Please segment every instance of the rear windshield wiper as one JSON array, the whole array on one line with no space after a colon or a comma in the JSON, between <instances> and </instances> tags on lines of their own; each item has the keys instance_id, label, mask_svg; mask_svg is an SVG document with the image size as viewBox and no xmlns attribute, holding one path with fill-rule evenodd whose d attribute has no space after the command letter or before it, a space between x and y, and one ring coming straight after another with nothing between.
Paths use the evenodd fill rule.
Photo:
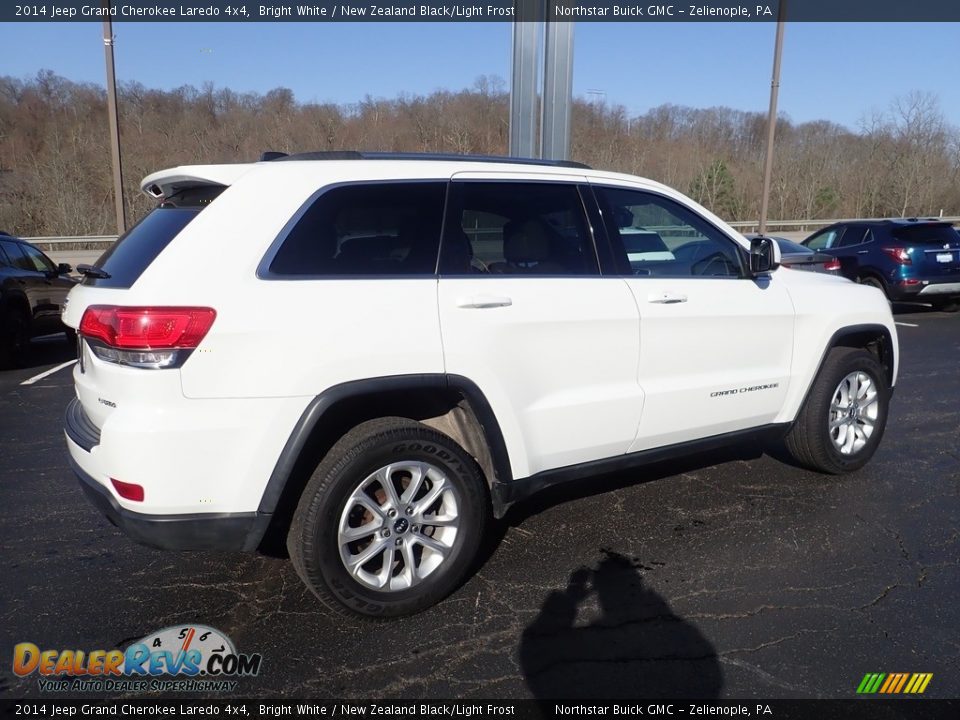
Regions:
<instances>
[{"instance_id":1,"label":"rear windshield wiper","mask_svg":"<svg viewBox=\"0 0 960 720\"><path fill-rule=\"evenodd\" d=\"M108 279L112 276L108 272L94 265L84 264L80 264L75 268L78 272L86 276L98 279Z\"/></svg>"}]
</instances>

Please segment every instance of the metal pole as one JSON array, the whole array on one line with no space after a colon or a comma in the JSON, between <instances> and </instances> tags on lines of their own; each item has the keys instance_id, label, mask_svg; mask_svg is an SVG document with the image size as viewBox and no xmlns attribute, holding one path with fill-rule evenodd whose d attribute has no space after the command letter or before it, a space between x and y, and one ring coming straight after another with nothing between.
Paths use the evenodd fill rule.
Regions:
<instances>
[{"instance_id":1,"label":"metal pole","mask_svg":"<svg viewBox=\"0 0 960 720\"><path fill-rule=\"evenodd\" d=\"M777 103L780 78L781 56L785 22L785 10L786 0L781 0L779 8L779 15L776 34L768 120L768 128L762 196L758 233L764 235L766 230L773 162L775 131L777 116Z\"/></svg>"},{"instance_id":2,"label":"metal pole","mask_svg":"<svg viewBox=\"0 0 960 720\"><path fill-rule=\"evenodd\" d=\"M541 157L545 159L558 160L567 160L570 156L570 137L573 65L573 34L574 22L552 22L546 21L545 26L544 63L544 88L541 112Z\"/></svg>"},{"instance_id":3,"label":"metal pole","mask_svg":"<svg viewBox=\"0 0 960 720\"><path fill-rule=\"evenodd\" d=\"M102 0L102 5L106 12L103 22L103 37L106 69L107 91L107 107L111 142L116 223L118 235L122 235L126 229L126 221L123 186L118 113L114 59L114 41L110 16L110 0Z\"/></svg>"},{"instance_id":4,"label":"metal pole","mask_svg":"<svg viewBox=\"0 0 960 720\"><path fill-rule=\"evenodd\" d=\"M517 157L534 157L537 149L536 134L537 66L539 31L540 22L528 21L513 21L512 26L512 63L510 97L509 155ZM517 3L521 17L535 17L535 0L521 0Z\"/></svg>"}]
</instances>

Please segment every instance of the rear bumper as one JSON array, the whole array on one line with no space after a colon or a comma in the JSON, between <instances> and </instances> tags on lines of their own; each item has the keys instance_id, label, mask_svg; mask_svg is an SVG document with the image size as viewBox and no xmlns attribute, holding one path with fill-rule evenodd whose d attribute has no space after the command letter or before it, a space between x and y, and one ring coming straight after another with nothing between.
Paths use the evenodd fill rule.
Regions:
<instances>
[{"instance_id":1,"label":"rear bumper","mask_svg":"<svg viewBox=\"0 0 960 720\"><path fill-rule=\"evenodd\" d=\"M107 489L92 479L70 456L70 465L79 478L81 487L90 502L104 514L112 523L137 542L151 547L168 550L194 550L253 551L257 549L270 521L271 515L256 513L169 515L149 515L134 512L121 507Z\"/></svg>"},{"instance_id":2,"label":"rear bumper","mask_svg":"<svg viewBox=\"0 0 960 720\"><path fill-rule=\"evenodd\" d=\"M97 465L91 452L100 446L100 432L84 412L78 400L74 399L67 407L64 419L64 430L68 443L68 458L86 496L112 523L137 542L156 548L174 550L203 550L252 551L257 549L271 520L271 514L258 512L188 513L140 513L120 505L108 486L94 477Z\"/></svg>"},{"instance_id":3,"label":"rear bumper","mask_svg":"<svg viewBox=\"0 0 960 720\"><path fill-rule=\"evenodd\" d=\"M903 281L895 282L889 286L892 299L897 300L907 300L917 298L929 299L934 298L960 297L960 282L951 277L949 281L945 279L931 279L917 278L918 282L914 284L907 284Z\"/></svg>"},{"instance_id":4,"label":"rear bumper","mask_svg":"<svg viewBox=\"0 0 960 720\"><path fill-rule=\"evenodd\" d=\"M930 284L925 286L920 290L919 295L923 297L936 296L949 296L953 295L960 296L960 282L953 282L949 283L944 283Z\"/></svg>"}]
</instances>

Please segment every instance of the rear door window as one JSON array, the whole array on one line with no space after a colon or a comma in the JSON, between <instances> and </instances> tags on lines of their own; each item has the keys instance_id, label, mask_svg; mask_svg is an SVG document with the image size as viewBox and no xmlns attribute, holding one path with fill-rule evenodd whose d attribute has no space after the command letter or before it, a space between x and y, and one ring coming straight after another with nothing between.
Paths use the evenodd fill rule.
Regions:
<instances>
[{"instance_id":1,"label":"rear door window","mask_svg":"<svg viewBox=\"0 0 960 720\"><path fill-rule=\"evenodd\" d=\"M279 248L265 260L268 276L322 277L327 276L412 276L435 275L446 192L446 182L418 182L355 184L332 188L319 195L292 222L292 226L281 235Z\"/></svg>"},{"instance_id":2,"label":"rear door window","mask_svg":"<svg viewBox=\"0 0 960 720\"><path fill-rule=\"evenodd\" d=\"M446 275L476 275L578 276L599 274L599 270L579 191L575 184L512 182L464 181L452 183L451 202L445 233L442 272Z\"/></svg>"},{"instance_id":3,"label":"rear door window","mask_svg":"<svg viewBox=\"0 0 960 720\"><path fill-rule=\"evenodd\" d=\"M122 236L100 256L95 265L110 275L107 279L86 275L82 284L110 288L130 288L146 269L180 232L214 199L224 190L222 185L185 190L164 200L160 205Z\"/></svg>"},{"instance_id":4,"label":"rear door window","mask_svg":"<svg viewBox=\"0 0 960 720\"><path fill-rule=\"evenodd\" d=\"M847 228L839 242L835 243L833 247L840 248L850 247L863 244L871 241L872 237L870 229L864 226L852 225Z\"/></svg>"}]
</instances>

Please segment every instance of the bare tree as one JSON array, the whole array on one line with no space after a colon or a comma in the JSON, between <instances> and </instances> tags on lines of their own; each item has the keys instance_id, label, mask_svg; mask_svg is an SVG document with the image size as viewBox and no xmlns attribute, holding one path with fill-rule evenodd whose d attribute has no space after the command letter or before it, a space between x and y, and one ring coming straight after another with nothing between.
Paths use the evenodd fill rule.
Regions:
<instances>
[{"instance_id":1,"label":"bare tree","mask_svg":"<svg viewBox=\"0 0 960 720\"><path fill-rule=\"evenodd\" d=\"M278 88L264 94L236 92L208 84L161 91L130 82L120 88L121 136L131 214L136 219L149 210L153 202L137 191L140 178L160 168L192 163L251 161L266 149L283 151L361 149L500 154L507 151L508 97L503 79L482 75L469 90L382 98L367 97L353 106L298 102L290 89ZM934 96L914 93L894 101L887 111L870 115L855 132L827 121L795 124L783 116L778 121L772 205L781 220L833 216L960 214L960 131L946 123ZM46 70L29 80L0 77L0 227L25 235L105 233L111 228L112 207L104 90L96 85L71 82ZM576 99L573 106L572 157L597 167L643 175L686 190L727 220L757 218L766 116L727 108L696 109L666 104L634 115L621 106Z\"/></svg>"}]
</instances>

